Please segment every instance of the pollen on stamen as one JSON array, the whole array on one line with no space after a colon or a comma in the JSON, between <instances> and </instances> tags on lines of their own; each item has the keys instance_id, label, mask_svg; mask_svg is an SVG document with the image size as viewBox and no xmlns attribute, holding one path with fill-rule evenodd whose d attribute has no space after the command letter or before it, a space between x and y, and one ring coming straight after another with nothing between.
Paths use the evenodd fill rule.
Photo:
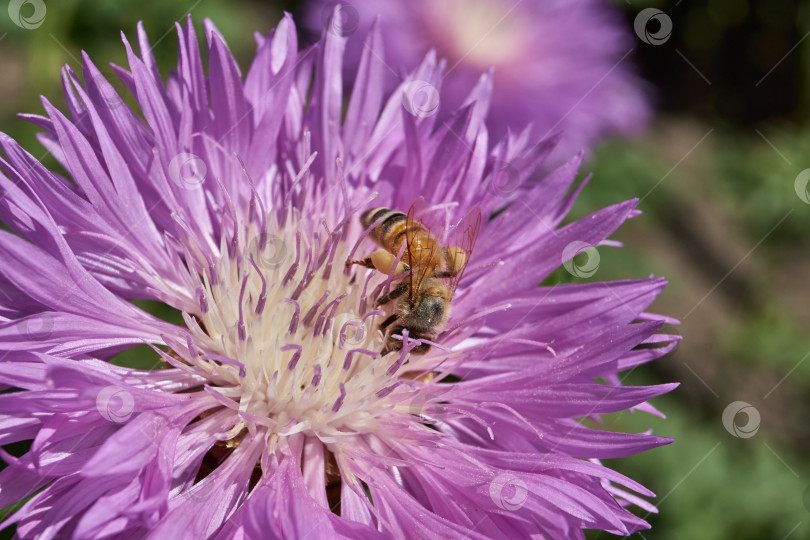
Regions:
<instances>
[{"instance_id":1,"label":"pollen on stamen","mask_svg":"<svg viewBox=\"0 0 810 540\"><path fill-rule=\"evenodd\" d=\"M279 431L294 418L300 430L308 430L315 434L368 429L380 409L378 391L394 386L414 340L398 352L382 356L383 336L378 327L387 311L370 307L381 289L391 284L392 276L360 268L352 272L330 272L329 267L342 266L349 256L350 245L360 246L355 236L361 233L351 218L328 219L318 224L317 230L307 230L295 209L285 213L283 228L270 214L261 225L256 213L241 234L230 234L225 256L212 263L216 280L201 272L199 287L200 313L192 314L201 324L188 327L196 346L212 353L189 361L198 363L209 375L211 387L228 388L228 396L235 396L248 426L254 418L264 418ZM260 228L268 227L270 242L250 241L262 235ZM330 221L342 225L330 228Z\"/></svg>"}]
</instances>

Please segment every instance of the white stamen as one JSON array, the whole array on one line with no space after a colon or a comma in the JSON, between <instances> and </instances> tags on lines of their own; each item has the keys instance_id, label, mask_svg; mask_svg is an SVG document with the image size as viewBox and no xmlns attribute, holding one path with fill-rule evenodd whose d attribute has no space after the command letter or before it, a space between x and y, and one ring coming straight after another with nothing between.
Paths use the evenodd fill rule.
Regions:
<instances>
[{"instance_id":1,"label":"white stamen","mask_svg":"<svg viewBox=\"0 0 810 540\"><path fill-rule=\"evenodd\" d=\"M318 225L318 230L307 230L306 222L296 210L288 209L282 226L270 215L260 224L247 224L245 230L222 241L221 252L229 254L211 263L211 268L198 279L199 312L185 316L192 338L188 349L203 352L187 360L198 367L223 399L232 399L242 418L238 429L254 429L257 424L270 426L270 434L310 433L326 441L339 436L376 429L376 419L394 407L382 399L397 389L397 380L403 369L414 369L404 365L409 351L418 341L406 339L404 350L381 358L378 352L384 347L383 336L377 327L387 312L381 310L365 311L374 301L365 295L390 277L363 268L356 273L323 271L330 266L342 265L348 258L355 236L347 240L342 228L332 229L326 224L342 222L331 218ZM258 240L264 227L272 239L264 243Z\"/></svg>"}]
</instances>

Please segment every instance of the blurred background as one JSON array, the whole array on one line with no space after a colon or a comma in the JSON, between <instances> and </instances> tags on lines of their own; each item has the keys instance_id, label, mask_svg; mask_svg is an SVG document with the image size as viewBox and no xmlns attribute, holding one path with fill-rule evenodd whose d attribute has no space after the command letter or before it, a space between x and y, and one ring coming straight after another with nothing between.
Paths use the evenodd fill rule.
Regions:
<instances>
[{"instance_id":1,"label":"blurred background","mask_svg":"<svg viewBox=\"0 0 810 540\"><path fill-rule=\"evenodd\" d=\"M653 432L678 439L673 445L608 464L656 491L660 515L643 515L654 527L633 537L648 539L789 539L810 538L810 305L810 251L805 240L810 230L810 38L810 3L791 0L707 0L703 2L619 0L613 3L626 19L627 32L632 35L634 20L642 9L654 6L672 21L672 35L655 46L638 39L633 54L640 73L649 82L657 117L642 138L607 140L593 153L581 171L595 174L575 206L572 219L628 198L639 197L643 215L624 225L613 238L625 242L624 249L600 248L599 268L589 281L666 276L671 282L652 309L683 321L674 330L685 337L673 355L626 375L627 385L680 381L678 390L653 402L668 417L665 421L643 413L621 413L605 419L606 429ZM47 2L47 14L37 28L22 28L0 10L0 128L54 168L35 136L37 128L15 117L17 112L41 112L40 93L64 109L59 73L66 62L79 72L82 49L101 67L108 62L126 66L120 31L134 42L136 21L143 20L164 75L176 61L177 50L173 24L190 13L199 24L206 16L214 20L244 68L254 51L253 31L267 32L287 9L298 15L301 6L291 1L210 0L145 2L141 0L63 0ZM549 281L569 281L575 278L561 269ZM589 538L610 538L605 532Z\"/></svg>"}]
</instances>

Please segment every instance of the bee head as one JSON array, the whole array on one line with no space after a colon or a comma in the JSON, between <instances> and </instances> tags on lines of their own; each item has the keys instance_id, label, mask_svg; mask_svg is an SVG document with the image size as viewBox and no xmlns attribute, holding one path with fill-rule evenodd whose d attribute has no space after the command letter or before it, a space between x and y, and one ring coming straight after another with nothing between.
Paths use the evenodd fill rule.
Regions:
<instances>
[{"instance_id":1,"label":"bee head","mask_svg":"<svg viewBox=\"0 0 810 540\"><path fill-rule=\"evenodd\" d=\"M443 297L426 294L422 298L412 309L412 315L419 320L426 326L433 326L438 325L443 321L447 304Z\"/></svg>"}]
</instances>

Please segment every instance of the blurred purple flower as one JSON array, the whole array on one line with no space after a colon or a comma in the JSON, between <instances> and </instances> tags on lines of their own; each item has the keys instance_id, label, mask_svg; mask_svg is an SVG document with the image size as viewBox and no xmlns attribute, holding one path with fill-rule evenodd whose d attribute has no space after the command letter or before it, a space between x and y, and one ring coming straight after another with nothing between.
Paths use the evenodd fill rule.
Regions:
<instances>
[{"instance_id":1,"label":"blurred purple flower","mask_svg":"<svg viewBox=\"0 0 810 540\"><path fill-rule=\"evenodd\" d=\"M402 86L385 101L380 29L369 36L344 121L341 76L344 39L329 32L318 46L299 52L294 22L287 16L267 39L260 36L257 55L244 79L214 25L205 26L206 77L193 26L178 27L180 63L164 84L143 29L138 29L139 57L125 40L130 70L113 67L140 108L134 111L84 55L81 80L69 67L63 71L68 117L43 98L47 117L25 115L44 131L40 139L71 177L48 170L7 136L1 136L0 218L18 234L0 231L0 399L0 444L33 441L20 458L1 451L8 467L0 473L0 508L30 496L8 521L22 538L76 537L225 538L525 537L534 531L553 538L581 537L583 527L625 534L648 526L624 506L656 510L639 496L653 493L597 462L630 455L667 443L667 438L590 429L575 419L635 408L657 413L646 401L675 386L623 387L616 374L669 352L676 338L657 332L668 319L643 312L665 285L662 279L536 287L563 262L573 274L591 275L595 248L636 211L634 199L560 227L581 185L571 191L581 155L536 184L526 182L552 146L513 135L493 147L483 123L489 96L488 77L472 90L470 103L443 125L412 102ZM453 316L429 355L409 356L408 347L380 358L383 337L376 329L383 316L373 305L388 277L369 270L344 269L344 261L370 247L356 216L371 205L405 209L420 195L455 219L477 203L487 218L469 267L453 301ZM119 352L145 342L161 354L158 370L135 370L108 362ZM130 301L160 301L182 312L183 326L157 319ZM443 74L430 54L407 80L438 84ZM587 265L569 259L587 253Z\"/></svg>"},{"instance_id":2,"label":"blurred purple flower","mask_svg":"<svg viewBox=\"0 0 810 540\"><path fill-rule=\"evenodd\" d=\"M324 30L339 34L366 33L375 19L379 18L385 48L388 80L400 82L402 74L413 70L431 48L447 63L441 96L449 112L458 109L466 100L469 89L483 72L494 68L491 110L487 122L491 133L499 138L507 128L520 129L531 123L536 136L545 137L553 133L562 132L561 143L553 161L557 162L581 149L591 149L603 136L637 134L646 124L650 114L648 102L642 90L643 82L635 76L630 55L634 45L634 36L615 11L601 0L310 0L307 7L307 25L314 34L320 35ZM348 44L346 62L350 74L358 67L363 50L362 41L356 40ZM335 6L340 6L340 17L327 26L328 15Z\"/></svg>"}]
</instances>

